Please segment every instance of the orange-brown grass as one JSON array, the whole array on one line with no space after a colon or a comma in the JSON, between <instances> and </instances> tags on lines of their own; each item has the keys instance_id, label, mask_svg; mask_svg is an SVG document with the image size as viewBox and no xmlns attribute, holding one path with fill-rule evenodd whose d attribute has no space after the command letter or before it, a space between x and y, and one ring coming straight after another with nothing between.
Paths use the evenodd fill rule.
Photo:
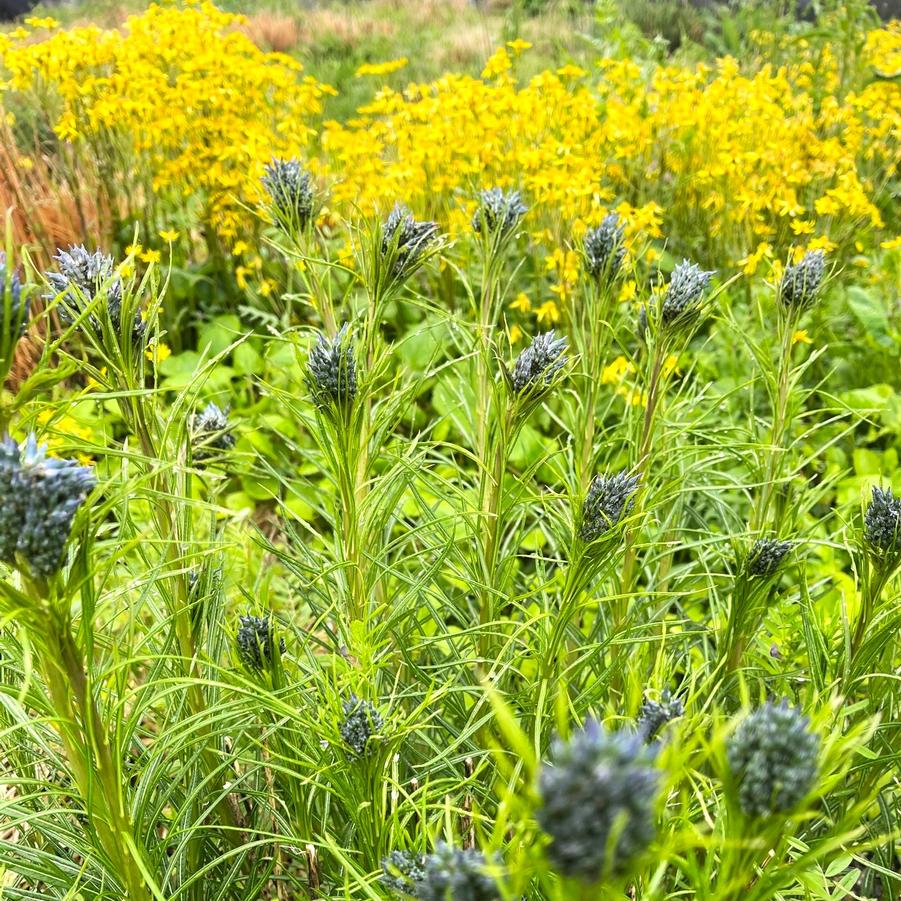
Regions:
<instances>
[{"instance_id":1,"label":"orange-brown grass","mask_svg":"<svg viewBox=\"0 0 901 901\"><path fill-rule=\"evenodd\" d=\"M272 11L261 11L250 17L244 25L243 30L252 41L263 50L287 53L296 48L299 42L300 34L297 21L292 17Z\"/></svg>"},{"instance_id":2,"label":"orange-brown grass","mask_svg":"<svg viewBox=\"0 0 901 901\"><path fill-rule=\"evenodd\" d=\"M58 248L76 243L100 243L102 236L108 232L108 217L103 214L96 191L91 189L91 181L80 171L71 178L61 177L59 161L53 162L41 153L25 156L17 149L9 126L3 126L0 136L0 212L11 211L14 243L18 246L27 246L38 264L47 264Z\"/></svg>"},{"instance_id":3,"label":"orange-brown grass","mask_svg":"<svg viewBox=\"0 0 901 901\"><path fill-rule=\"evenodd\" d=\"M389 36L395 33L396 27L393 23L369 18L363 18L349 10L316 9L305 16L300 27L300 41L305 44L320 43L325 35L351 48L357 46L362 40L375 36Z\"/></svg>"},{"instance_id":4,"label":"orange-brown grass","mask_svg":"<svg viewBox=\"0 0 901 901\"><path fill-rule=\"evenodd\" d=\"M4 222L9 218L14 246L27 249L34 266L39 269L49 266L58 248L82 242L99 246L108 230L108 217L102 213L96 190L90 188L91 181L81 174L69 179L59 177L59 167L39 152L27 157L16 148L11 128L5 124L0 129L0 216ZM17 346L7 385L14 392L34 369L40 357L44 335L33 325ZM31 302L32 314L40 311L40 298L33 296Z\"/></svg>"}]
</instances>

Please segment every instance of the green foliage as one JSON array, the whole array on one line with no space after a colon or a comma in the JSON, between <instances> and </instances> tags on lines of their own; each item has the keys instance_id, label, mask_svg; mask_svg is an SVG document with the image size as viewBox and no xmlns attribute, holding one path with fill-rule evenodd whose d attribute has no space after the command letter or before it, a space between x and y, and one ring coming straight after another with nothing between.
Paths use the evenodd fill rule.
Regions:
<instances>
[{"instance_id":1,"label":"green foliage","mask_svg":"<svg viewBox=\"0 0 901 901\"><path fill-rule=\"evenodd\" d=\"M901 489L896 470L901 433L898 306L883 290L901 271L900 251L887 247L871 261L881 279L827 265L823 283L792 305L778 283L728 272L691 280L690 301L665 315L685 272L673 259L648 260L639 240L621 257L613 230L599 252L572 239L589 264L552 337L513 340L504 310L541 267L523 221L450 240L419 219L352 221L352 260L325 224L285 216L277 226L260 210L267 265L282 276L285 292L218 305L211 275L149 266L140 279L119 267L120 301L110 310L110 280L76 293L76 315L57 319L66 298L7 237L6 264L32 298L45 298L30 333L47 335L32 374L0 395L0 421L18 441L35 431L55 456L91 464L97 485L66 525L67 553L57 572L38 573L12 554L0 578L0 882L3 898L232 900L291 898L389 899L398 884L422 900L700 899L706 901L900 897L897 763L901 732L899 561L886 494L875 534L865 515L874 487ZM7 373L21 338L6 289L0 348ZM34 498L5 494L0 523L6 529ZM758 711L790 728L767 734ZM41 497L55 515L71 498ZM634 281L638 303L620 292Z\"/></svg>"}]
</instances>

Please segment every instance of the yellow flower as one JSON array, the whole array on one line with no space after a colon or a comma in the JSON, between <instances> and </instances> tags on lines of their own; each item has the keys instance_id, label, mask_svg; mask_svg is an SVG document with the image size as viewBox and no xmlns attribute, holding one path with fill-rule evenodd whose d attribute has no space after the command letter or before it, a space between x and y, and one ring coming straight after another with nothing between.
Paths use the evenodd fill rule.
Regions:
<instances>
[{"instance_id":1,"label":"yellow flower","mask_svg":"<svg viewBox=\"0 0 901 901\"><path fill-rule=\"evenodd\" d=\"M527 313L531 311L531 302L528 296L524 292L520 292L514 300L510 303L510 308L517 310L522 313Z\"/></svg>"},{"instance_id":2,"label":"yellow flower","mask_svg":"<svg viewBox=\"0 0 901 901\"><path fill-rule=\"evenodd\" d=\"M160 238L168 243L171 243L175 241L180 237L180 233L175 230L168 229L159 232Z\"/></svg>"},{"instance_id":3,"label":"yellow flower","mask_svg":"<svg viewBox=\"0 0 901 901\"><path fill-rule=\"evenodd\" d=\"M821 250L828 254L833 251L839 246L824 235L816 238L809 242L807 250L811 251L816 250Z\"/></svg>"},{"instance_id":4,"label":"yellow flower","mask_svg":"<svg viewBox=\"0 0 901 901\"><path fill-rule=\"evenodd\" d=\"M901 249L901 236L896 236L898 237L881 242L880 247L884 249L890 250Z\"/></svg>"},{"instance_id":5,"label":"yellow flower","mask_svg":"<svg viewBox=\"0 0 901 901\"><path fill-rule=\"evenodd\" d=\"M51 17L27 17L24 21L25 24L30 27L36 29L47 29L51 30L59 27L60 23L59 21Z\"/></svg>"},{"instance_id":6,"label":"yellow flower","mask_svg":"<svg viewBox=\"0 0 901 901\"><path fill-rule=\"evenodd\" d=\"M376 76L383 76L391 74L407 66L409 61L407 57L402 57L397 59L381 63L371 64L364 64L358 67L355 73L355 77Z\"/></svg>"},{"instance_id":7,"label":"yellow flower","mask_svg":"<svg viewBox=\"0 0 901 901\"><path fill-rule=\"evenodd\" d=\"M79 134L75 117L71 111L66 111L54 127L54 131L61 140L71 142L78 138Z\"/></svg>"},{"instance_id":8,"label":"yellow flower","mask_svg":"<svg viewBox=\"0 0 901 901\"><path fill-rule=\"evenodd\" d=\"M240 256L246 253L250 250L249 244L243 240L239 240L234 243L231 252L233 256Z\"/></svg>"},{"instance_id":9,"label":"yellow flower","mask_svg":"<svg viewBox=\"0 0 901 901\"><path fill-rule=\"evenodd\" d=\"M171 349L164 343L160 342L150 345L145 351L145 355L147 359L156 364L159 364L171 356Z\"/></svg>"},{"instance_id":10,"label":"yellow flower","mask_svg":"<svg viewBox=\"0 0 901 901\"><path fill-rule=\"evenodd\" d=\"M552 300L548 300L539 307L535 312L536 318L539 323L543 324L547 322L552 324L558 322L560 318L560 313L557 304Z\"/></svg>"},{"instance_id":11,"label":"yellow flower","mask_svg":"<svg viewBox=\"0 0 901 901\"><path fill-rule=\"evenodd\" d=\"M738 261L737 265L741 266L745 275L754 275L763 260L771 258L773 253L773 248L768 242L761 242L753 253Z\"/></svg>"},{"instance_id":12,"label":"yellow flower","mask_svg":"<svg viewBox=\"0 0 901 901\"><path fill-rule=\"evenodd\" d=\"M621 382L633 369L632 365L625 356L620 356L602 369L601 380L602 384L615 384Z\"/></svg>"},{"instance_id":13,"label":"yellow flower","mask_svg":"<svg viewBox=\"0 0 901 901\"><path fill-rule=\"evenodd\" d=\"M662 373L664 377L667 377L674 372L679 374L678 365L678 356L674 355L668 355L662 367Z\"/></svg>"},{"instance_id":14,"label":"yellow flower","mask_svg":"<svg viewBox=\"0 0 901 901\"><path fill-rule=\"evenodd\" d=\"M519 326L514 324L509 327L509 340L511 345L520 341L523 336L523 332Z\"/></svg>"},{"instance_id":15,"label":"yellow flower","mask_svg":"<svg viewBox=\"0 0 901 901\"><path fill-rule=\"evenodd\" d=\"M798 343L803 343L809 345L813 343L811 338L809 336L807 330L798 330L793 333L791 341L792 346Z\"/></svg>"},{"instance_id":16,"label":"yellow flower","mask_svg":"<svg viewBox=\"0 0 901 901\"><path fill-rule=\"evenodd\" d=\"M128 245L125 249L126 256L137 255L141 254L143 250L143 246L139 243L133 243Z\"/></svg>"},{"instance_id":17,"label":"yellow flower","mask_svg":"<svg viewBox=\"0 0 901 901\"><path fill-rule=\"evenodd\" d=\"M140 259L147 264L152 264L159 263L161 259L161 255L160 251L153 249L148 249L139 255Z\"/></svg>"},{"instance_id":18,"label":"yellow flower","mask_svg":"<svg viewBox=\"0 0 901 901\"><path fill-rule=\"evenodd\" d=\"M637 295L637 284L633 279L628 281L624 282L619 292L618 299L621 302L625 302L633 300Z\"/></svg>"},{"instance_id":19,"label":"yellow flower","mask_svg":"<svg viewBox=\"0 0 901 901\"><path fill-rule=\"evenodd\" d=\"M508 41L506 46L510 48L516 55L523 51L529 49L533 46L531 42L518 38L517 38L511 41Z\"/></svg>"},{"instance_id":20,"label":"yellow flower","mask_svg":"<svg viewBox=\"0 0 901 901\"><path fill-rule=\"evenodd\" d=\"M513 66L508 53L505 48L501 47L489 58L481 74L481 77L488 80L498 78L507 74Z\"/></svg>"},{"instance_id":21,"label":"yellow flower","mask_svg":"<svg viewBox=\"0 0 901 901\"><path fill-rule=\"evenodd\" d=\"M791 223L791 229L796 236L811 234L813 234L815 227L815 223L810 220L793 219Z\"/></svg>"},{"instance_id":22,"label":"yellow flower","mask_svg":"<svg viewBox=\"0 0 901 901\"><path fill-rule=\"evenodd\" d=\"M581 78L587 75L587 71L578 66L572 64L568 64L557 69L556 73L560 78L569 79Z\"/></svg>"}]
</instances>

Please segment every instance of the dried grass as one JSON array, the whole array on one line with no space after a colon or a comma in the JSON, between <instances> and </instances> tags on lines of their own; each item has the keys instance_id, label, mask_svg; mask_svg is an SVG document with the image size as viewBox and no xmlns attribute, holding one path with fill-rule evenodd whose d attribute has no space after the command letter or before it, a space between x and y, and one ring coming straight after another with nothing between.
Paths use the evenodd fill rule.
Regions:
<instances>
[{"instance_id":1,"label":"dried grass","mask_svg":"<svg viewBox=\"0 0 901 901\"><path fill-rule=\"evenodd\" d=\"M241 30L262 50L289 53L297 47L300 39L300 32L297 21L292 17L272 11L261 11L248 19Z\"/></svg>"}]
</instances>

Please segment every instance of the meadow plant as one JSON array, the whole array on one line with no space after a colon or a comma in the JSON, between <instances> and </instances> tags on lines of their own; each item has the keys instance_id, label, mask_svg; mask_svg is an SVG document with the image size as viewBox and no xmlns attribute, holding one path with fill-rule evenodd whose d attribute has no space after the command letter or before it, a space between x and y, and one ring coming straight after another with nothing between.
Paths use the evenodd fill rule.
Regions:
<instances>
[{"instance_id":1,"label":"meadow plant","mask_svg":"<svg viewBox=\"0 0 901 901\"><path fill-rule=\"evenodd\" d=\"M0 254L0 291L3 297L4 319L4 331L15 337L21 337L27 329L29 316L29 300L17 272L9 269L5 255Z\"/></svg>"},{"instance_id":2,"label":"meadow plant","mask_svg":"<svg viewBox=\"0 0 901 901\"><path fill-rule=\"evenodd\" d=\"M262 182L263 187L268 197L268 208L274 221L290 235L298 235L304 232L313 221L315 213L316 197L311 174L303 166L297 158L287 160L273 159L266 167Z\"/></svg>"},{"instance_id":3,"label":"meadow plant","mask_svg":"<svg viewBox=\"0 0 901 901\"><path fill-rule=\"evenodd\" d=\"M663 692L659 701L648 698L643 700L637 720L637 729L647 743L653 741L668 723L683 716L685 711L683 702L679 699L672 697L668 689Z\"/></svg>"},{"instance_id":4,"label":"meadow plant","mask_svg":"<svg viewBox=\"0 0 901 901\"><path fill-rule=\"evenodd\" d=\"M524 36L509 40L477 71L428 80L418 60L362 65L360 78L388 78L410 64L408 88L381 82L352 120L323 105L330 91L289 55L260 51L235 18L204 1L148 8L113 30L33 20L2 36L1 192L14 201L0 273L4 309L0 404L0 892L11 899L242 901L284 897L444 901L611 899L733 901L898 897L896 749L899 745L899 501L889 484L897 456L897 337L891 302L898 272L896 56L901 35L836 10L814 29L741 36L742 60L700 61L703 48L669 59L622 26L614 56L547 68ZM76 205L55 226L32 170Z\"/></svg>"},{"instance_id":5,"label":"meadow plant","mask_svg":"<svg viewBox=\"0 0 901 901\"><path fill-rule=\"evenodd\" d=\"M609 734L596 720L590 720L567 741L556 740L549 763L542 768L539 786L541 804L537 816L540 827L551 839L547 852L550 862L565 875L589 883L620 877L626 874L638 855L647 850L655 835L655 804L660 785L660 774L655 761L656 752L645 745L639 733L624 731Z\"/></svg>"},{"instance_id":6,"label":"meadow plant","mask_svg":"<svg viewBox=\"0 0 901 901\"><path fill-rule=\"evenodd\" d=\"M605 216L600 225L586 232L583 242L583 250L586 262L586 271L592 279L604 282L612 282L620 275L623 262L626 255L626 249L624 245L624 228L617 213L610 213Z\"/></svg>"},{"instance_id":7,"label":"meadow plant","mask_svg":"<svg viewBox=\"0 0 901 901\"><path fill-rule=\"evenodd\" d=\"M738 797L741 808L749 817L765 817L787 812L798 805L813 787L818 771L819 737L810 731L808 719L786 703L777 704L767 703L746 717L729 740L727 752L729 766L738 788Z\"/></svg>"},{"instance_id":8,"label":"meadow plant","mask_svg":"<svg viewBox=\"0 0 901 901\"><path fill-rule=\"evenodd\" d=\"M355 695L351 695L342 705L344 713L344 719L339 729L342 739L353 754L360 757L366 753L370 740L381 732L384 727L384 721L380 713L371 702L359 698Z\"/></svg>"},{"instance_id":9,"label":"meadow plant","mask_svg":"<svg viewBox=\"0 0 901 901\"><path fill-rule=\"evenodd\" d=\"M270 616L259 616L248 614L239 617L239 624L235 637L235 643L239 659L249 672L256 674L272 670L276 663L277 656L285 653L287 646L284 638L279 638L276 643L274 632L275 628Z\"/></svg>"},{"instance_id":10,"label":"meadow plant","mask_svg":"<svg viewBox=\"0 0 901 901\"><path fill-rule=\"evenodd\" d=\"M356 366L352 339L347 331L349 327L345 323L331 341L320 333L309 356L309 367L308 382L314 401L320 408L343 407L352 404L357 392Z\"/></svg>"},{"instance_id":11,"label":"meadow plant","mask_svg":"<svg viewBox=\"0 0 901 901\"><path fill-rule=\"evenodd\" d=\"M505 192L500 188L495 187L481 191L479 198L479 206L473 215L472 224L473 231L495 241L499 242L511 236L522 218L528 211L518 191L513 190Z\"/></svg>"}]
</instances>

